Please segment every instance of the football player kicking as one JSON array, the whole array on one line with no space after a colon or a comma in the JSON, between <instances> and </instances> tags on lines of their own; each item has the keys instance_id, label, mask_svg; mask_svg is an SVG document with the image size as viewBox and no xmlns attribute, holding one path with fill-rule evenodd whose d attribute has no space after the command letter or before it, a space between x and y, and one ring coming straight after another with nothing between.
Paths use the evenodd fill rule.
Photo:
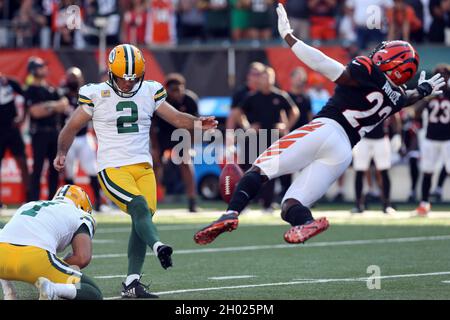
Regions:
<instances>
[{"instance_id":1,"label":"football player kicking","mask_svg":"<svg viewBox=\"0 0 450 320\"><path fill-rule=\"evenodd\" d=\"M147 291L147 287L140 282L147 246L150 246L165 270L172 266L172 248L162 243L152 219L156 211L156 185L150 152L149 134L152 117L156 114L177 128L193 129L196 121L205 129L216 128L217 122L214 117L197 117L180 112L165 101L167 95L163 85L154 81L144 81L145 61L141 51L133 45L121 44L112 49L108 57L109 80L96 84L87 84L79 89L79 104L82 108L77 108L59 135L57 156L54 161L55 168L60 171L64 168L66 155L77 132L91 120L98 140L97 161L98 175L101 187L107 196L123 211L131 216L132 224L128 247L128 275L123 285L122 298L157 298L157 296Z\"/></svg>"},{"instance_id":2,"label":"football player kicking","mask_svg":"<svg viewBox=\"0 0 450 320\"><path fill-rule=\"evenodd\" d=\"M405 41L397 41L383 42L375 48L369 57L361 56L352 60L346 67L294 37L284 8L280 3L277 8L279 33L289 45L296 56L308 66L337 84L334 94L323 108L310 123L293 131L276 142L257 158L251 169L242 177L233 194L226 213L217 220L196 233L193 240L199 244L208 244L225 231L231 231L237 228L239 214L259 191L264 182L286 174L300 172L286 193L282 202L281 218L292 226L283 236L288 243L301 243L327 229L329 224L326 218L314 219L309 208L316 201L322 197L329 187L348 167L352 158L352 147L365 135L387 118L401 109L427 96L441 93L440 89L444 84L444 79L438 74L427 80L421 77L416 89L406 91L401 87L416 74L419 63L419 56L413 47Z\"/></svg>"},{"instance_id":3,"label":"football player kicking","mask_svg":"<svg viewBox=\"0 0 450 320\"><path fill-rule=\"evenodd\" d=\"M67 299L82 300L102 300L102 293L95 283L88 277L79 271L88 265L92 256L92 241L95 231L95 219L91 216L92 208L88 195L83 189L75 185L65 185L59 189L51 201L35 201L24 204L19 208L11 219L0 232L0 279L3 279L2 284L4 290L8 289L4 298L14 298L15 291L11 281L21 281L33 284L39 289L39 300ZM72 252L62 260L56 256L56 252L61 252L71 244Z\"/></svg>"}]
</instances>

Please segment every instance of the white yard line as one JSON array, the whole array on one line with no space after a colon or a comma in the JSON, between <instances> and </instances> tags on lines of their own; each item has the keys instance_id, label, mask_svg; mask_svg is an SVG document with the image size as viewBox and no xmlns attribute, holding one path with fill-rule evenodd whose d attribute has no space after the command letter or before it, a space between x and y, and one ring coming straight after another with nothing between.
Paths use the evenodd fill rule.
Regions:
<instances>
[{"instance_id":1,"label":"white yard line","mask_svg":"<svg viewBox=\"0 0 450 320\"><path fill-rule=\"evenodd\" d=\"M186 293L194 292L213 291L225 290L232 289L242 289L264 287L286 286L304 284L328 283L331 282L347 282L364 281L376 279L396 279L401 278L420 277L433 276L450 275L450 271L444 271L442 272L423 273L411 274L387 275L388 276L372 277L369 278L365 277L355 278L321 279L306 279L294 281L270 283L229 286L215 287L197 288L176 290L157 292L154 294L161 295L166 295ZM113 297L105 298L105 300L111 300L121 298L116 296L117 297Z\"/></svg>"},{"instance_id":2,"label":"white yard line","mask_svg":"<svg viewBox=\"0 0 450 320\"><path fill-rule=\"evenodd\" d=\"M115 243L119 242L119 241L111 239L94 239L91 241L95 244L104 244Z\"/></svg>"},{"instance_id":3,"label":"white yard line","mask_svg":"<svg viewBox=\"0 0 450 320\"><path fill-rule=\"evenodd\" d=\"M340 246L363 245L375 244L398 243L429 241L450 240L450 235L441 235L437 236L412 237L398 238L376 239L358 240L336 241L319 242L307 243L303 245L282 244L276 245L266 245L244 246L234 247L212 248L187 249L181 250L175 250L173 254L191 254L206 253L229 252L249 251L273 249L300 249L316 247L329 247ZM126 257L127 253L114 253L110 254L103 254L93 255L93 259L98 259L117 258ZM147 255L154 255L150 251Z\"/></svg>"},{"instance_id":4,"label":"white yard line","mask_svg":"<svg viewBox=\"0 0 450 320\"><path fill-rule=\"evenodd\" d=\"M242 279L253 278L257 276L251 275L236 275L234 276L222 276L210 277L207 279L212 280L225 280L238 279Z\"/></svg>"},{"instance_id":5,"label":"white yard line","mask_svg":"<svg viewBox=\"0 0 450 320\"><path fill-rule=\"evenodd\" d=\"M95 279L110 279L121 278L125 278L128 276L126 275L108 275L104 276L94 276Z\"/></svg>"}]
</instances>

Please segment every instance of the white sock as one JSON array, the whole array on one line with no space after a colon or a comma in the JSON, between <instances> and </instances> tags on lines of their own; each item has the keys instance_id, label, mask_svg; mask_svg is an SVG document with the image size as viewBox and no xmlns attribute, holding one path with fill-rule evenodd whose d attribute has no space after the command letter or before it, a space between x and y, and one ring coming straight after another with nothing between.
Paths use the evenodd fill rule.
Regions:
<instances>
[{"instance_id":1,"label":"white sock","mask_svg":"<svg viewBox=\"0 0 450 320\"><path fill-rule=\"evenodd\" d=\"M67 284L53 283L53 284L56 294L58 297L72 300L76 297L76 286L73 284Z\"/></svg>"},{"instance_id":2,"label":"white sock","mask_svg":"<svg viewBox=\"0 0 450 320\"><path fill-rule=\"evenodd\" d=\"M159 246L164 245L162 242L158 241L153 245L153 251L156 256L157 256L158 252L157 254L157 251L159 247Z\"/></svg>"},{"instance_id":3,"label":"white sock","mask_svg":"<svg viewBox=\"0 0 450 320\"><path fill-rule=\"evenodd\" d=\"M127 286L131 284L133 281L137 279L138 280L140 279L140 275L138 274L130 274L132 275L128 275L125 281L125 285Z\"/></svg>"}]
</instances>

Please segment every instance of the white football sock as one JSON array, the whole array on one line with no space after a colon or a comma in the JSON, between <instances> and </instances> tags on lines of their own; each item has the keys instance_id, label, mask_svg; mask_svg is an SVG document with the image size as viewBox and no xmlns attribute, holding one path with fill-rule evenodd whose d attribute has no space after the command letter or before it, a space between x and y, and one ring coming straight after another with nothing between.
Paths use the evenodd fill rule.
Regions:
<instances>
[{"instance_id":1,"label":"white football sock","mask_svg":"<svg viewBox=\"0 0 450 320\"><path fill-rule=\"evenodd\" d=\"M132 275L128 275L125 281L125 285L128 286L135 280L137 279L138 280L140 279L140 275L138 274L130 274Z\"/></svg>"},{"instance_id":2,"label":"white football sock","mask_svg":"<svg viewBox=\"0 0 450 320\"><path fill-rule=\"evenodd\" d=\"M68 284L52 283L52 286L53 284L57 296L61 298L73 300L76 296L76 286L73 284Z\"/></svg>"},{"instance_id":3,"label":"white football sock","mask_svg":"<svg viewBox=\"0 0 450 320\"><path fill-rule=\"evenodd\" d=\"M158 254L157 249L158 251L159 246L164 245L162 242L158 241L153 245L153 248L152 248L155 255L157 256Z\"/></svg>"}]
</instances>

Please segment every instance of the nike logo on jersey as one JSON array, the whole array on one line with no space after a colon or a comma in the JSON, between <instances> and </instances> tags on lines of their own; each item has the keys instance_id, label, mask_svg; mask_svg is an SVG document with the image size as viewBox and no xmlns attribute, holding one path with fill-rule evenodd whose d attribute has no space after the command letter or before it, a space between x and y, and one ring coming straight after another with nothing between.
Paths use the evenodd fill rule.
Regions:
<instances>
[{"instance_id":1,"label":"nike logo on jersey","mask_svg":"<svg viewBox=\"0 0 450 320\"><path fill-rule=\"evenodd\" d=\"M401 93L398 92L392 89L392 88L388 81L386 81L386 82L382 88L390 100L396 106L401 96Z\"/></svg>"}]
</instances>

